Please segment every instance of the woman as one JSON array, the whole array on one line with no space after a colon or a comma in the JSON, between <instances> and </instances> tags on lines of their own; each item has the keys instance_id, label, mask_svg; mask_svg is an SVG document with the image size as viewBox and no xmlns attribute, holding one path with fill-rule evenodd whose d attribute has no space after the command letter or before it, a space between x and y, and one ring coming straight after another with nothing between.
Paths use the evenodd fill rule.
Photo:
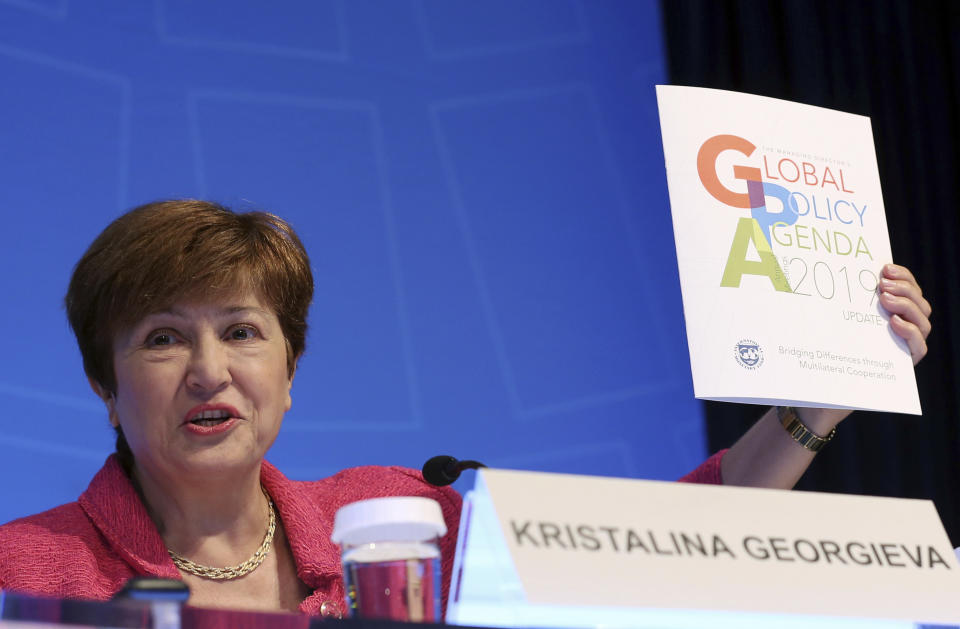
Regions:
<instances>
[{"instance_id":1,"label":"woman","mask_svg":"<svg viewBox=\"0 0 960 629\"><path fill-rule=\"evenodd\" d=\"M104 403L117 434L117 449L77 502L0 526L0 588L63 597L108 599L131 577L141 575L183 579L191 589L191 605L340 615L345 609L338 550L329 540L335 509L354 500L387 495L423 495L440 502L449 532L442 541L445 601L461 502L455 491L428 486L417 472L394 467L358 467L317 482L292 482L263 459L291 405L290 389L305 342L307 312L314 288L306 252L290 226L276 216L260 213L236 214L216 204L199 201L168 201L141 206L118 218L96 239L75 268L66 299L69 320L77 338L91 386ZM716 455L682 480L791 487L814 455L781 428L772 410L730 450ZM917 361L925 352L929 310L908 270L891 266L885 269L884 305L895 314L890 327L907 340ZM812 432L826 435L847 412L802 408L800 421Z\"/></svg>"},{"instance_id":2,"label":"woman","mask_svg":"<svg viewBox=\"0 0 960 629\"><path fill-rule=\"evenodd\" d=\"M68 317L77 338L91 386L104 403L118 435L116 451L77 502L0 528L0 588L59 596L107 600L132 576L143 575L182 579L190 586L193 605L340 615L345 609L338 550L330 541L333 514L340 505L365 498L398 494L430 496L440 503L450 530L456 531L461 499L453 490L430 487L413 471L396 468L360 468L314 483L293 483L263 460L291 403L290 389L305 341L307 312L314 286L306 252L291 227L278 218L260 213L238 215L213 204L197 201L175 201L145 205L118 218L97 238L76 266L66 299ZM448 573L453 553L453 536L449 534L442 545Z\"/></svg>"}]
</instances>

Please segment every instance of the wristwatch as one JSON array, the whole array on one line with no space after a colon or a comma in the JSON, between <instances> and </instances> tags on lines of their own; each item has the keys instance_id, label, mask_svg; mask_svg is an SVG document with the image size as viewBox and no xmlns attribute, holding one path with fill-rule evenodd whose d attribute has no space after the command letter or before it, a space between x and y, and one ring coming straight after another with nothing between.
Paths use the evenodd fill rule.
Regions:
<instances>
[{"instance_id":1,"label":"wristwatch","mask_svg":"<svg viewBox=\"0 0 960 629\"><path fill-rule=\"evenodd\" d=\"M822 449L824 445L834 438L836 431L835 426L827 436L822 437L812 432L802 421L799 417L796 408L789 406L777 406L776 409L779 420L781 424L792 438L804 448L813 452L817 452Z\"/></svg>"}]
</instances>

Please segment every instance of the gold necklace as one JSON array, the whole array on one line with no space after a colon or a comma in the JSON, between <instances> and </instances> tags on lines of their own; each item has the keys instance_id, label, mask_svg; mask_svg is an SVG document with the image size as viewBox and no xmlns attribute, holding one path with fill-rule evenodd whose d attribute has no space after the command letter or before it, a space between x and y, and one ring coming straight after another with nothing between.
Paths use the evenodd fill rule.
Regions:
<instances>
[{"instance_id":1,"label":"gold necklace","mask_svg":"<svg viewBox=\"0 0 960 629\"><path fill-rule=\"evenodd\" d=\"M214 580L231 580L247 575L260 566L263 561L270 552L276 526L276 517L273 503L264 490L268 502L269 518L268 526L262 543L252 556L238 565L221 568L198 564L168 549L169 554L174 563L179 569L199 577Z\"/></svg>"}]
</instances>

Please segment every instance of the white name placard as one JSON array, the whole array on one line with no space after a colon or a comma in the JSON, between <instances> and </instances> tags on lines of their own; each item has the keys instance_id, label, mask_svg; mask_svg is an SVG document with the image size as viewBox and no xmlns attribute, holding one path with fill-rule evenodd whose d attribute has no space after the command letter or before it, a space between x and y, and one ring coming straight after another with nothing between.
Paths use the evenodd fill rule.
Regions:
<instances>
[{"instance_id":1,"label":"white name placard","mask_svg":"<svg viewBox=\"0 0 960 629\"><path fill-rule=\"evenodd\" d=\"M454 615L450 620L514 626L647 626L630 620L630 609L641 616L654 610L707 610L819 618L952 623L960 622L960 566L931 501L925 501L483 469L464 509L451 609L483 607L487 616ZM585 623L558 624L579 614ZM606 613L614 620L600 623Z\"/></svg>"},{"instance_id":2,"label":"white name placard","mask_svg":"<svg viewBox=\"0 0 960 629\"><path fill-rule=\"evenodd\" d=\"M879 305L877 288L882 266L892 258L869 118L780 100L710 89L658 85L657 92L668 183L695 394L701 398L727 401L883 410L919 414L920 406L909 348L889 328L889 314Z\"/></svg>"}]
</instances>

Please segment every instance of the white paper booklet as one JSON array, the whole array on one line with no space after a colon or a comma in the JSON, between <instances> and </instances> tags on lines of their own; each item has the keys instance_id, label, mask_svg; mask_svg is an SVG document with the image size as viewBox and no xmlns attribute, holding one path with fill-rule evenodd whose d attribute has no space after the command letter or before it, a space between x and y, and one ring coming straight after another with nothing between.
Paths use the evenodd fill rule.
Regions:
<instances>
[{"instance_id":1,"label":"white paper booklet","mask_svg":"<svg viewBox=\"0 0 960 629\"><path fill-rule=\"evenodd\" d=\"M920 406L911 357L906 344L889 329L889 314L878 303L877 283L882 265L892 261L870 122L866 117L769 98L717 90L672 86L656 87L695 393L698 398L752 403L851 408L920 414Z\"/></svg>"}]
</instances>

